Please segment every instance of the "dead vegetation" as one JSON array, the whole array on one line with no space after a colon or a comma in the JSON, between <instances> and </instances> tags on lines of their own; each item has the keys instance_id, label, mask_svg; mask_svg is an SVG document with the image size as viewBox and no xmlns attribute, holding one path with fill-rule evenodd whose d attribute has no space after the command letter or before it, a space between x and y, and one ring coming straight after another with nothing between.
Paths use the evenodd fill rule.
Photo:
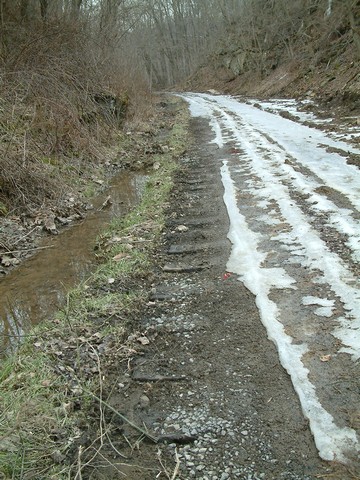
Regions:
<instances>
[{"instance_id":1,"label":"dead vegetation","mask_svg":"<svg viewBox=\"0 0 360 480\"><path fill-rule=\"evenodd\" d=\"M282 95L295 97L307 95L320 98L328 102L346 103L351 109L360 108L359 100L360 90L359 80L360 36L360 5L358 0L304 0L296 2L288 2L284 0L275 0L264 3L260 0L248 0L241 5L237 2L227 26L227 33L219 43L211 57L193 76L187 84L187 88L216 89L256 96Z\"/></svg>"},{"instance_id":2,"label":"dead vegetation","mask_svg":"<svg viewBox=\"0 0 360 480\"><path fill-rule=\"evenodd\" d=\"M76 289L69 293L66 304L56 318L43 324L26 336L23 344L14 356L3 363L0 373L0 394L2 401L0 416L0 479L64 479L156 478L177 478L177 466L162 466L159 458L158 467L154 468L154 455L149 459L149 467L136 467L136 458L141 444L146 438L156 444L160 440L122 414L123 406L118 404L118 391L127 386L119 383L131 375L131 362L135 355L140 355L148 341L145 332L136 324L138 312L148 302L143 288L151 281L150 260L164 221L164 210L172 182L172 174L176 166L174 158L183 153L186 144L185 129L188 114L183 106L178 113L178 125L171 127L167 141L170 150L165 154L151 154L159 166L151 173L141 204L124 218L116 219L105 233L100 237L97 251L100 263L98 269Z\"/></svg>"},{"instance_id":3,"label":"dead vegetation","mask_svg":"<svg viewBox=\"0 0 360 480\"><path fill-rule=\"evenodd\" d=\"M77 46L83 44L81 31L66 31L55 26L47 26L42 35L27 39L17 57L8 59L2 79L2 105L1 132L2 136L1 169L1 200L8 210L21 206L39 206L45 201L59 195L72 173L79 177L87 171L90 163L104 161L106 151L103 147L109 144L109 133L113 133L112 127L124 117L127 105L127 98L121 102L117 99L126 94L119 89L117 95L103 93L107 88L91 70L95 70L81 58L83 52L78 51L78 58L69 58L66 54L72 45L64 45L64 36L72 38ZM111 103L120 104L117 111ZM49 49L53 51L48 56Z\"/></svg>"},{"instance_id":4,"label":"dead vegetation","mask_svg":"<svg viewBox=\"0 0 360 480\"><path fill-rule=\"evenodd\" d=\"M0 42L1 93L0 100L0 215L12 214L20 210L28 213L52 202L60 203L64 193L70 189L79 189L83 178L88 179L93 168L103 165L110 155L115 156L117 150L109 150L115 143L119 129L129 114L133 116L139 100L146 105L146 109L151 115L151 101L144 82L127 60L119 56L120 46L116 39L111 43L105 43L103 36L97 35L92 20L79 10L77 15L66 14L65 10L41 12L36 2L22 2L20 6L15 3L1 1L1 16L2 28Z\"/></svg>"}]
</instances>

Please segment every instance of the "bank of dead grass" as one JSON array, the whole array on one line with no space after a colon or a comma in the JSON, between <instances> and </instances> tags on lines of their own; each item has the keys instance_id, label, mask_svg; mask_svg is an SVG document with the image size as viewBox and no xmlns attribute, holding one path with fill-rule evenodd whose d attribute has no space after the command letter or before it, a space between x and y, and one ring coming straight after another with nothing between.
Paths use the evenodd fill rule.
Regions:
<instances>
[{"instance_id":1,"label":"bank of dead grass","mask_svg":"<svg viewBox=\"0 0 360 480\"><path fill-rule=\"evenodd\" d=\"M14 358L8 359L0 371L0 394L2 407L0 420L0 471L4 479L52 479L87 478L100 462L110 463L109 456L102 455L103 450L112 451L113 463L112 468L117 472L120 463L126 463L112 437L113 425L106 411L106 400L115 387L114 374L120 364L133 356L141 347L142 332L136 332L129 338L129 322L134 321L147 297L144 288L148 276L151 272L151 255L161 231L164 220L164 208L172 183L172 176L176 167L175 160L185 149L187 115L183 107L177 114L177 125L173 127L168 139L169 153L155 157L160 168L151 174L140 205L125 218L114 223L99 239L100 264L97 271L78 288L69 293L67 304L54 320L47 322L36 329L20 348ZM113 259L126 252L118 261Z\"/></svg>"},{"instance_id":2,"label":"bank of dead grass","mask_svg":"<svg viewBox=\"0 0 360 480\"><path fill-rule=\"evenodd\" d=\"M107 47L98 43L84 23L73 22L68 18L51 22L8 26L6 52L0 52L0 139L0 214L28 212L47 204L60 202L65 190L81 188L81 182L88 180L94 167L107 162L110 148L116 141L118 132L125 121L136 120L138 114L144 120L152 114L151 97L143 80L136 70L132 72L121 55L119 49L111 45Z\"/></svg>"}]
</instances>

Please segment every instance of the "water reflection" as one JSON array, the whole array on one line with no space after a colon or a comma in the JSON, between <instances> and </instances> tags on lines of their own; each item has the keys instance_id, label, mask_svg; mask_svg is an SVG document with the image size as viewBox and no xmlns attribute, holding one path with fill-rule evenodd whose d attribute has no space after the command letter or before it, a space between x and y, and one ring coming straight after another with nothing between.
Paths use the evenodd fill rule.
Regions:
<instances>
[{"instance_id":1,"label":"water reflection","mask_svg":"<svg viewBox=\"0 0 360 480\"><path fill-rule=\"evenodd\" d=\"M0 281L0 317L1 321L0 332L0 355L9 350L14 348L25 334L29 332L30 328L53 314L64 302L67 290L83 279L90 273L95 261L93 249L96 238L102 228L113 218L122 216L130 210L138 201L143 190L146 179L145 175L122 174L114 178L108 191L98 197L94 203L94 211L82 222L62 232L59 236L48 239L42 246L48 247L40 251ZM101 206L109 194L112 202L108 208L101 210Z\"/></svg>"}]
</instances>

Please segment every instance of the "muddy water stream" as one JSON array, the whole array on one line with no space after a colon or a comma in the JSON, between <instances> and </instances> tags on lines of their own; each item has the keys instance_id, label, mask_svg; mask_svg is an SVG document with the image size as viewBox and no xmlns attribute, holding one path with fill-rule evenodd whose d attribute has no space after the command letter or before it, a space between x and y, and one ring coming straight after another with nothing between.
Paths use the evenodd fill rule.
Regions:
<instances>
[{"instance_id":1,"label":"muddy water stream","mask_svg":"<svg viewBox=\"0 0 360 480\"><path fill-rule=\"evenodd\" d=\"M67 291L77 283L88 276L95 264L94 245L97 236L106 223L114 218L123 216L134 206L138 203L146 181L146 176L122 173L113 178L108 190L96 198L93 203L94 209L82 222L68 228L55 237L47 238L41 246L46 248L41 249L37 253L0 281L0 356L13 349L29 331L32 326L52 316L64 303ZM107 208L101 208L104 201L110 194L112 203Z\"/></svg>"}]
</instances>

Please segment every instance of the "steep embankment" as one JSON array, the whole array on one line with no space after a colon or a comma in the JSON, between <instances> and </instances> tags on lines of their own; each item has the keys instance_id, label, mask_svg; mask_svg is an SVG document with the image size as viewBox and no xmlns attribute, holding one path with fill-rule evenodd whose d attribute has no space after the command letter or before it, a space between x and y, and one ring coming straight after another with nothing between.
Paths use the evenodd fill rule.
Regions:
<instances>
[{"instance_id":1,"label":"steep embankment","mask_svg":"<svg viewBox=\"0 0 360 480\"><path fill-rule=\"evenodd\" d=\"M211 88L228 93L249 95L259 97L279 96L316 98L332 107L342 106L351 111L360 110L360 71L359 62L360 50L359 17L360 7L359 2L342 2L333 6L331 12L326 10L325 2L318 2L319 5L307 10L293 6L286 7L280 16L275 7L281 2L273 2L273 9L265 8L258 12L248 12L248 18L239 19L236 28L232 25L227 36L208 62L201 67L191 78L186 85L186 89L199 90Z\"/></svg>"}]
</instances>

